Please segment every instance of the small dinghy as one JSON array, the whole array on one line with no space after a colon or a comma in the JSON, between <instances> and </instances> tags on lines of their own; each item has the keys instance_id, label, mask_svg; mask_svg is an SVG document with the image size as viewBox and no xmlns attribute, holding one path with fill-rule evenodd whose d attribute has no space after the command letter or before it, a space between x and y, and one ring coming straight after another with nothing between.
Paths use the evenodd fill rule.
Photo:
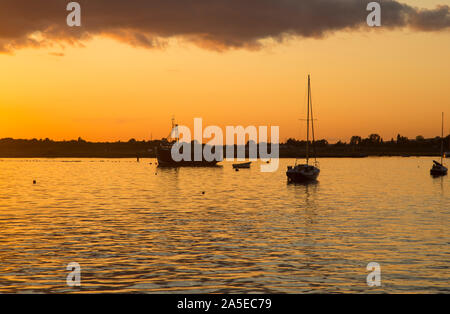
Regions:
<instances>
[{"instance_id":1,"label":"small dinghy","mask_svg":"<svg viewBox=\"0 0 450 314\"><path fill-rule=\"evenodd\" d=\"M250 168L251 164L251 162L248 162L244 163L234 164L232 165L234 169L246 169Z\"/></svg>"}]
</instances>

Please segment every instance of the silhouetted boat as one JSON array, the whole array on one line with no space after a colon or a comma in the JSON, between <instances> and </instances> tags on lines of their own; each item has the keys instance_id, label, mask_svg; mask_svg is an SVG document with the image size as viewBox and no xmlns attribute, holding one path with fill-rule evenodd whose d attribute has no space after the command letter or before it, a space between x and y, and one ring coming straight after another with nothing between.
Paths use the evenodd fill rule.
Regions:
<instances>
[{"instance_id":1,"label":"silhouetted boat","mask_svg":"<svg viewBox=\"0 0 450 314\"><path fill-rule=\"evenodd\" d=\"M171 150L173 143L166 145L161 145L158 149L156 154L158 162L158 166L163 167L209 167L217 165L218 161L207 161L202 157L201 161L194 161L194 155L192 154L190 161L183 161L185 160L177 161L173 160L171 153Z\"/></svg>"},{"instance_id":2,"label":"silhouetted boat","mask_svg":"<svg viewBox=\"0 0 450 314\"><path fill-rule=\"evenodd\" d=\"M444 113L442 113L442 125L441 144L441 161L440 163L434 160L433 161L433 165L431 169L430 170L430 174L433 176L442 176L447 175L448 171L448 170L443 164L443 154L444 156L443 147L443 139L444 119Z\"/></svg>"},{"instance_id":3,"label":"silhouetted boat","mask_svg":"<svg viewBox=\"0 0 450 314\"><path fill-rule=\"evenodd\" d=\"M158 162L158 166L163 167L209 167L217 165L218 161L215 160L211 161L204 160L203 153L200 161L196 161L194 157L194 150L191 146L191 156L190 160L175 161L172 156L172 146L179 142L178 129L178 125L174 123L174 119L172 119L172 130L167 139L164 139L156 151L156 155ZM183 152L183 147L181 147L179 152ZM175 132L175 137L171 136ZM175 138L171 141L169 140Z\"/></svg>"},{"instance_id":4,"label":"silhouetted boat","mask_svg":"<svg viewBox=\"0 0 450 314\"><path fill-rule=\"evenodd\" d=\"M448 173L448 169L442 164L434 160L433 161L433 165L430 171L430 174L434 176L442 176L447 174Z\"/></svg>"},{"instance_id":5,"label":"silhouetted boat","mask_svg":"<svg viewBox=\"0 0 450 314\"><path fill-rule=\"evenodd\" d=\"M251 164L251 162L245 162L247 163L234 164L232 165L234 169L250 168Z\"/></svg>"},{"instance_id":6,"label":"silhouetted boat","mask_svg":"<svg viewBox=\"0 0 450 314\"><path fill-rule=\"evenodd\" d=\"M314 122L312 106L311 87L310 81L310 77L308 74L308 90L307 113L307 130L306 153L306 164L297 164L297 158L294 166L288 166L286 174L290 182L296 182L315 181L319 175L320 171L316 158L316 153L314 143ZM311 114L312 136L312 142L314 154L314 165L309 165L309 132L310 112Z\"/></svg>"}]
</instances>

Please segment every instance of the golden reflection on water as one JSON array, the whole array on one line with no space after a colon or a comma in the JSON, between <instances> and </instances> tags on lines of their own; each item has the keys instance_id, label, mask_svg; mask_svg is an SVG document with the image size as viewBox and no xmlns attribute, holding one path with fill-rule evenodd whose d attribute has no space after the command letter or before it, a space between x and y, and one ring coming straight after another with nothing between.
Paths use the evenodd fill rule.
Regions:
<instances>
[{"instance_id":1,"label":"golden reflection on water","mask_svg":"<svg viewBox=\"0 0 450 314\"><path fill-rule=\"evenodd\" d=\"M274 173L261 173L257 163L250 170L232 171L230 163L223 163L223 167L169 169L155 168L155 160L107 159L2 159L0 163L0 292L157 292L226 293L378 292L450 292L449 177L432 179L428 174L431 158L367 158L363 159L321 159L321 174L317 183L306 185L287 184L284 171L293 160L281 160L279 170ZM381 266L382 286L373 288L366 285L366 264L377 261ZM81 287L67 287L66 282L66 264L77 261L81 266Z\"/></svg>"}]
</instances>

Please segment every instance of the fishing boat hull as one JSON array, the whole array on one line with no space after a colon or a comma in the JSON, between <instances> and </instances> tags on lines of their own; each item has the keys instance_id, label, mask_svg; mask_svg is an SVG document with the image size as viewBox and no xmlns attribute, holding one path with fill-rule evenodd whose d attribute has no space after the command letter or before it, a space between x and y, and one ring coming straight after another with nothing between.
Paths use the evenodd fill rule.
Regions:
<instances>
[{"instance_id":1,"label":"fishing boat hull","mask_svg":"<svg viewBox=\"0 0 450 314\"><path fill-rule=\"evenodd\" d=\"M156 156L158 161L158 166L161 167L212 167L217 166L218 161L214 160L212 161L208 161L203 158L199 161L195 161L193 155L190 161L183 161L185 160L177 161L173 160L171 152L171 146L167 147L159 147L156 152Z\"/></svg>"},{"instance_id":2,"label":"fishing boat hull","mask_svg":"<svg viewBox=\"0 0 450 314\"><path fill-rule=\"evenodd\" d=\"M317 167L306 165L300 165L298 166L292 167L288 167L286 174L287 177L289 182L303 182L316 181L320 173L320 169L316 168Z\"/></svg>"}]
</instances>

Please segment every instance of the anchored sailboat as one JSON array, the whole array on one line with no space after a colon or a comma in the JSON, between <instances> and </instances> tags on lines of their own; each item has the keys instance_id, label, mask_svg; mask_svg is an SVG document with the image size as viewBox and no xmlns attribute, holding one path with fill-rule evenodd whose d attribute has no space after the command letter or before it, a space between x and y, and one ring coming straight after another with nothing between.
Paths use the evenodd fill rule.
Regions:
<instances>
[{"instance_id":1,"label":"anchored sailboat","mask_svg":"<svg viewBox=\"0 0 450 314\"><path fill-rule=\"evenodd\" d=\"M443 141L444 135L443 137L444 123L444 113L442 113L442 125L441 144L441 158L440 163L434 160L433 161L433 165L430 171L430 174L433 176L442 176L447 175L448 170L443 164L443 154L444 156L443 147Z\"/></svg>"},{"instance_id":2,"label":"anchored sailboat","mask_svg":"<svg viewBox=\"0 0 450 314\"><path fill-rule=\"evenodd\" d=\"M312 181L316 180L320 173L320 169L318 168L318 164L316 158L316 153L314 143L315 139L314 132L314 122L312 106L311 86L310 79L310 75L308 75L308 90L307 113L307 130L306 153L306 164L297 164L297 158L294 166L288 166L286 174L290 182L299 182ZM309 165L309 141L310 121L311 119L312 133L312 143L314 155L314 165Z\"/></svg>"}]
</instances>

